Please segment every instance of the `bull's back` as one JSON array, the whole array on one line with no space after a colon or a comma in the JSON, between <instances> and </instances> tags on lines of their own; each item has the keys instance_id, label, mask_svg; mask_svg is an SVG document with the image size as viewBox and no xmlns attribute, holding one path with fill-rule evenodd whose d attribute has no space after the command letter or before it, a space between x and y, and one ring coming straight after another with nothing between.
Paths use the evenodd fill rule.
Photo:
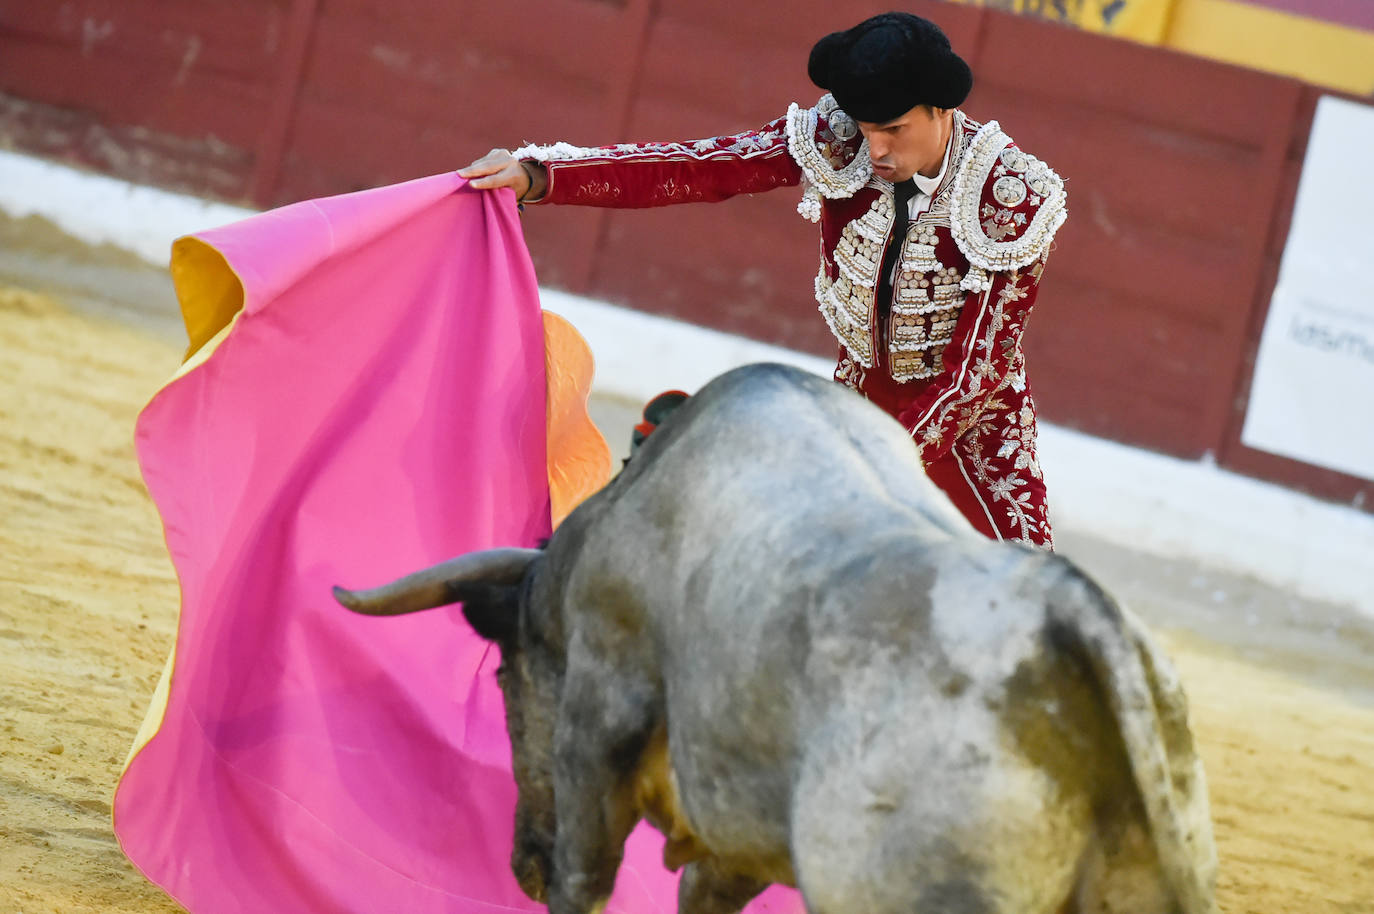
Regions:
<instances>
[{"instance_id":1,"label":"bull's back","mask_svg":"<svg viewBox=\"0 0 1374 914\"><path fill-rule=\"evenodd\" d=\"M668 419L651 437L607 492L606 509L618 531L622 523L660 542L717 543L720 550L752 540L775 547L811 532L853 527L846 521L919 523L946 536L970 535L973 531L924 474L914 443L898 423L866 400L834 382L788 366L761 364L742 367L713 380Z\"/></svg>"},{"instance_id":2,"label":"bull's back","mask_svg":"<svg viewBox=\"0 0 1374 914\"><path fill-rule=\"evenodd\" d=\"M796 660L810 649L809 631L820 603L867 581L886 579L898 585L934 561L935 550L984 549L987 545L926 478L913 443L895 420L836 383L785 366L756 364L725 374L705 387L655 432L608 491L581 551L587 603L597 601L596 590L610 588L641 606L665 682L691 682L674 699L708 708L731 707L733 715L774 741L791 718L787 703L802 691ZM892 607L899 620L908 610Z\"/></svg>"}]
</instances>

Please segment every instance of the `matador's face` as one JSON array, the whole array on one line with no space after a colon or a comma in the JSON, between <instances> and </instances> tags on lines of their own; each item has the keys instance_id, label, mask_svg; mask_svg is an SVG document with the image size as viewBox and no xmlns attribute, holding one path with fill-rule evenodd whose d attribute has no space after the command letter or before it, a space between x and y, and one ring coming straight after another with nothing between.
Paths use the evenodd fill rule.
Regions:
<instances>
[{"instance_id":1,"label":"matador's face","mask_svg":"<svg viewBox=\"0 0 1374 914\"><path fill-rule=\"evenodd\" d=\"M906 180L919 173L932 178L937 174L943 161L953 122L953 109L941 109L923 105L911 109L897 118L883 123L857 121L858 125L869 145L869 152L875 174L894 183Z\"/></svg>"}]
</instances>

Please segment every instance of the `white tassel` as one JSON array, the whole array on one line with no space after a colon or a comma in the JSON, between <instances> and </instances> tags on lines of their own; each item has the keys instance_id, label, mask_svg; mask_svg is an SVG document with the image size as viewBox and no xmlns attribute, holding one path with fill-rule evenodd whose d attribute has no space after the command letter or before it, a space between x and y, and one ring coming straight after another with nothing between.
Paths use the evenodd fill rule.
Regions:
<instances>
[{"instance_id":1,"label":"white tassel","mask_svg":"<svg viewBox=\"0 0 1374 914\"><path fill-rule=\"evenodd\" d=\"M813 223L819 223L821 216L822 203L820 195L816 188L808 182L801 201L797 206L797 210L800 215Z\"/></svg>"},{"instance_id":2,"label":"white tassel","mask_svg":"<svg viewBox=\"0 0 1374 914\"><path fill-rule=\"evenodd\" d=\"M969 272L960 283L960 289L969 292L979 293L990 290L992 285L992 277L980 267L971 264Z\"/></svg>"}]
</instances>

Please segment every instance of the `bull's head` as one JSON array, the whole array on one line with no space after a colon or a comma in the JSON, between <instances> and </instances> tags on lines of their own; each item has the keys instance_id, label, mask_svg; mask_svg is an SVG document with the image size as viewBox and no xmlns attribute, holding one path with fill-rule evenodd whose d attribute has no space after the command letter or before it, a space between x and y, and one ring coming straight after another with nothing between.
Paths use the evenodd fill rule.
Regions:
<instances>
[{"instance_id":1,"label":"bull's head","mask_svg":"<svg viewBox=\"0 0 1374 914\"><path fill-rule=\"evenodd\" d=\"M463 614L478 635L499 645L502 661L497 676L504 699L515 777L519 791L511 865L522 890L535 901L544 901L550 877L555 823L552 766L555 711L564 665L556 623L550 624L549 611L532 598L541 552L528 549L500 549L464 555L371 590L351 592L335 586L334 597L347 608L368 615L399 615L461 602Z\"/></svg>"}]
</instances>

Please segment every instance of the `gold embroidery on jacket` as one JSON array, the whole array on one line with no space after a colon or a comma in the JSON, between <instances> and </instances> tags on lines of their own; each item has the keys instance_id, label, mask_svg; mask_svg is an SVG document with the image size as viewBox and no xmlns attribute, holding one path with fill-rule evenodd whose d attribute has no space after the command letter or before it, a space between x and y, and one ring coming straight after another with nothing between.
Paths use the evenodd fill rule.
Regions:
<instances>
[{"instance_id":1,"label":"gold embroidery on jacket","mask_svg":"<svg viewBox=\"0 0 1374 914\"><path fill-rule=\"evenodd\" d=\"M954 146L946 175L927 208L913 219L902 247L894 283L892 307L887 326L888 364L891 376L899 382L929 378L943 372L943 354L957 324L964 298L959 286L963 277L956 268L943 265L935 254L941 238L949 238L953 186L958 167L980 125L957 110L954 114ZM873 303L884 249L895 218L892 183L872 175L867 183L881 192L864 214L844 227L832 256L837 279L832 282L824 262L815 283L819 309L830 328L852 359L864 368L874 368Z\"/></svg>"},{"instance_id":2,"label":"gold embroidery on jacket","mask_svg":"<svg viewBox=\"0 0 1374 914\"><path fill-rule=\"evenodd\" d=\"M893 378L900 382L931 377L943 371L943 355L958 322L965 296L959 285L963 277L955 267L946 268L934 260L932 269L918 269L927 265L925 245L908 243L903 255L915 248L917 257L902 262L895 282L889 330L890 365Z\"/></svg>"},{"instance_id":3,"label":"gold embroidery on jacket","mask_svg":"<svg viewBox=\"0 0 1374 914\"><path fill-rule=\"evenodd\" d=\"M843 227L833 258L838 276L832 281L823 261L815 282L818 307L828 326L855 362L865 368L874 368L872 341L873 300L885 242L894 222L894 204L891 196L879 195L864 214Z\"/></svg>"},{"instance_id":4,"label":"gold embroidery on jacket","mask_svg":"<svg viewBox=\"0 0 1374 914\"><path fill-rule=\"evenodd\" d=\"M1000 509L1020 540L1044 549L1053 549L1053 536L1044 499L1035 499L1028 478L1042 481L1043 475L1037 456L1036 419L1033 401L1027 393L1019 410L1010 408L998 398L1009 389L1019 395L1026 390L1024 356L1019 347L1014 354L1007 373L989 398L989 405L974 420L956 446L978 481L980 489L991 494L993 506ZM999 441L1000 445L995 455L988 455L984 449L985 444Z\"/></svg>"},{"instance_id":5,"label":"gold embroidery on jacket","mask_svg":"<svg viewBox=\"0 0 1374 914\"><path fill-rule=\"evenodd\" d=\"M989 121L978 129L958 167L952 194L951 227L958 247L974 267L964 279L968 291L985 291L991 284L990 274L1025 267L1042 257L1067 216L1063 180L1041 160L1010 146L1013 140L1001 131L997 121ZM992 197L1000 206L982 203L984 189L993 177ZM1034 211L1028 220L1024 212L1010 212L1028 199Z\"/></svg>"},{"instance_id":6,"label":"gold embroidery on jacket","mask_svg":"<svg viewBox=\"0 0 1374 914\"><path fill-rule=\"evenodd\" d=\"M806 197L799 209L806 218L819 218L819 198L838 199L850 197L867 183L873 172L866 138L852 151L849 144L857 134L857 126L839 107L831 95L825 94L813 108L802 108L794 103L789 107L785 123L788 150L803 172ZM819 127L823 119L825 128Z\"/></svg>"},{"instance_id":7,"label":"gold embroidery on jacket","mask_svg":"<svg viewBox=\"0 0 1374 914\"><path fill-rule=\"evenodd\" d=\"M1021 287L1023 275L1019 270L1006 275L1006 282L994 301L986 302L987 312L981 335L972 341L972 349L969 353L969 374L958 395L945 402L926 424L921 446L937 444L944 438L949 423L953 423L952 438L959 439L976 423L983 412L995 410L995 392L990 392L985 402L975 406L991 380L998 379L995 342L1004 329L1011 329L1014 338L1018 338L1024 316L1021 311L1009 309L1008 305L1026 298L1036 281L1034 273L1029 276L1030 281L1025 288ZM1007 379L1016 373L1009 368L997 391L1005 389ZM1020 348L1009 354L1012 361L1020 356Z\"/></svg>"}]
</instances>

